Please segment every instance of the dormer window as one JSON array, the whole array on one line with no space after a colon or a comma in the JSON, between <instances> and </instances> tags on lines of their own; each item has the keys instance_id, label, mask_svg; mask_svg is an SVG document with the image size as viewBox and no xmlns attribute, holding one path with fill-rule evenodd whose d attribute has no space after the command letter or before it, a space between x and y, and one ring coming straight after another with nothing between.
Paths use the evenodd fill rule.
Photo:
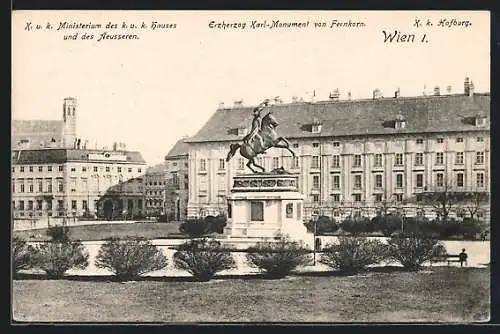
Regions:
<instances>
[{"instance_id":1,"label":"dormer window","mask_svg":"<svg viewBox=\"0 0 500 334\"><path fill-rule=\"evenodd\" d=\"M322 127L322 122L319 120L315 120L317 119L313 120L311 130L312 133L321 133Z\"/></svg>"},{"instance_id":2,"label":"dormer window","mask_svg":"<svg viewBox=\"0 0 500 334\"><path fill-rule=\"evenodd\" d=\"M404 129L406 126L406 122L405 118L402 115L398 115L395 121L395 128L398 129Z\"/></svg>"},{"instance_id":3,"label":"dormer window","mask_svg":"<svg viewBox=\"0 0 500 334\"><path fill-rule=\"evenodd\" d=\"M322 128L322 125L320 124L313 124L312 127L312 133L320 133Z\"/></svg>"},{"instance_id":4,"label":"dormer window","mask_svg":"<svg viewBox=\"0 0 500 334\"><path fill-rule=\"evenodd\" d=\"M475 125L478 126L485 126L487 123L486 117L484 116L476 116L475 121Z\"/></svg>"}]
</instances>

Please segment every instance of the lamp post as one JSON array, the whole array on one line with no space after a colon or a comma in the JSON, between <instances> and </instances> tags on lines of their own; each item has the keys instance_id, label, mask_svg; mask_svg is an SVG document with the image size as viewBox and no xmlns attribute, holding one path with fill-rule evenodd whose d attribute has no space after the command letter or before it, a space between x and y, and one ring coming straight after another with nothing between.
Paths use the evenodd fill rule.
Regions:
<instances>
[{"instance_id":1,"label":"lamp post","mask_svg":"<svg viewBox=\"0 0 500 334\"><path fill-rule=\"evenodd\" d=\"M317 225L318 215L315 213L313 213L313 219L312 217L313 223L313 266L317 265L316 264L316 241L317 229Z\"/></svg>"}]
</instances>

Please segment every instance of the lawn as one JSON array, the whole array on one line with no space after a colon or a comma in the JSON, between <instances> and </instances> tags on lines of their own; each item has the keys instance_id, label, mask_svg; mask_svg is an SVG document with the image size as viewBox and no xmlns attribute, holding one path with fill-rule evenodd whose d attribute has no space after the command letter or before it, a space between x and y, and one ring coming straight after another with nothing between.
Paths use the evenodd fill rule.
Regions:
<instances>
[{"instance_id":1,"label":"lawn","mask_svg":"<svg viewBox=\"0 0 500 334\"><path fill-rule=\"evenodd\" d=\"M124 283L104 281L58 280L15 280L13 286L13 312L15 320L21 321L134 322L458 322L485 321L489 319L490 274L489 269L436 267L422 272L412 273L382 269L356 276L346 276L302 274L279 280L270 280L259 278L247 278L216 279L205 283L191 282L185 279L153 279Z\"/></svg>"},{"instance_id":2,"label":"lawn","mask_svg":"<svg viewBox=\"0 0 500 334\"><path fill-rule=\"evenodd\" d=\"M71 239L78 239L84 241L94 241L103 240L112 237L139 236L150 239L171 238L176 236L180 236L179 227L179 223L152 223L108 224L105 223L97 225L68 226ZM20 237L26 240L34 241L49 240L50 238L46 235L47 229L45 228L26 231L13 231L13 237ZM30 236L35 236L34 238Z\"/></svg>"}]
</instances>

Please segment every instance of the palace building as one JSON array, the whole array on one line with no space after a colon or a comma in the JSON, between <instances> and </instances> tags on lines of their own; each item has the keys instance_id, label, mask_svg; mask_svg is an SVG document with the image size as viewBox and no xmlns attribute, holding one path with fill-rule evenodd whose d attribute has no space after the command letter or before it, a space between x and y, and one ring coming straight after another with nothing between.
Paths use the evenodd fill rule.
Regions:
<instances>
[{"instance_id":1,"label":"palace building","mask_svg":"<svg viewBox=\"0 0 500 334\"><path fill-rule=\"evenodd\" d=\"M63 105L63 121L57 121L12 121L12 150L11 154L12 170L12 212L14 218L22 219L27 218L46 219L50 217L69 217L94 216L115 217L125 214L144 215L145 207L143 200L144 188L142 180L146 165L140 152L126 150L123 144L115 143L112 149L87 149L87 145L76 136L76 98L65 98Z\"/></svg>"},{"instance_id":2,"label":"palace building","mask_svg":"<svg viewBox=\"0 0 500 334\"><path fill-rule=\"evenodd\" d=\"M13 214L15 218L31 217L74 216L94 215L115 217L122 209L119 204L113 204L113 201L102 201L103 196L112 198L111 194L117 194L116 188L131 179L135 179L143 174L145 169L145 162L140 153L136 152L115 150L55 149L46 149L12 150L12 200ZM127 200L127 209L138 214L144 210L142 199L143 189L136 190L141 193L140 201L138 197L132 204Z\"/></svg>"},{"instance_id":3,"label":"palace building","mask_svg":"<svg viewBox=\"0 0 500 334\"><path fill-rule=\"evenodd\" d=\"M306 219L314 214L323 214L340 218L354 214L375 215L381 203L389 203L396 209L405 209L407 215L432 215L432 210L421 203L421 194L430 191L490 192L490 93L475 93L473 83L466 77L462 94L442 94L437 86L431 96L401 97L398 89L392 97L382 97L380 90L374 90L372 98L353 100L340 100L338 90L330 95L330 100L312 103L299 101L273 104L263 111L263 116L270 110L279 123L276 131L290 141L292 150L298 155L294 158L284 149L272 148L256 160L257 164L264 166L267 171L280 167L299 175L299 190L306 198L304 203ZM237 153L229 163L225 161L230 144L240 142L249 129L253 108L238 104L231 108L220 106L198 133L186 141L189 145L189 162L188 217L224 212L227 208L226 197L231 191L233 176L252 172L245 166L246 161Z\"/></svg>"}]
</instances>

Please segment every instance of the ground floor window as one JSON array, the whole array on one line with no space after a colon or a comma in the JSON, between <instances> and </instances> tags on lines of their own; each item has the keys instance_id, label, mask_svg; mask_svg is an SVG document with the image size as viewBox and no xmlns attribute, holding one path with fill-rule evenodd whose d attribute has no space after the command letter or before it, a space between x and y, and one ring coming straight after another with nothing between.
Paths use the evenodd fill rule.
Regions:
<instances>
[{"instance_id":1,"label":"ground floor window","mask_svg":"<svg viewBox=\"0 0 500 334\"><path fill-rule=\"evenodd\" d=\"M286 218L293 218L293 203L289 203L287 204L286 205Z\"/></svg>"},{"instance_id":2,"label":"ground floor window","mask_svg":"<svg viewBox=\"0 0 500 334\"><path fill-rule=\"evenodd\" d=\"M263 211L264 207L263 202L257 201L253 201L255 202L251 202L251 220L254 221L263 221L264 219Z\"/></svg>"}]
</instances>

